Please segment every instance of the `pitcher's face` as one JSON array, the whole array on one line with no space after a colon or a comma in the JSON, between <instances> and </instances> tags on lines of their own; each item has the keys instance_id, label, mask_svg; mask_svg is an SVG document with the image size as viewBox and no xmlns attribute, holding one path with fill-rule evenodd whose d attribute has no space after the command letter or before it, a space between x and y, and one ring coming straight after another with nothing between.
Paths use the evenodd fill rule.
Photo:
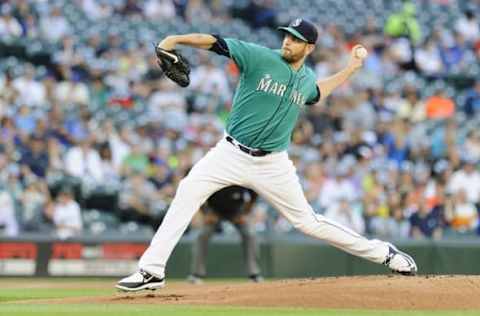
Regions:
<instances>
[{"instance_id":1,"label":"pitcher's face","mask_svg":"<svg viewBox=\"0 0 480 316\"><path fill-rule=\"evenodd\" d=\"M287 62L291 63L296 62L300 60L309 54L313 49L313 45L299 39L295 37L288 33L286 33L283 41L281 50L282 56Z\"/></svg>"}]
</instances>

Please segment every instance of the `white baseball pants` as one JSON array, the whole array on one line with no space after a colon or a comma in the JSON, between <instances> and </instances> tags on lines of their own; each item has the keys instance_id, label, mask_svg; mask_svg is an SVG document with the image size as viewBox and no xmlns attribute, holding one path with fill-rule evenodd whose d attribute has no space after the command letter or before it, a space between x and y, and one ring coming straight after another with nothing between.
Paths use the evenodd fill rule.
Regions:
<instances>
[{"instance_id":1,"label":"white baseball pants","mask_svg":"<svg viewBox=\"0 0 480 316\"><path fill-rule=\"evenodd\" d=\"M158 277L164 277L166 264L173 250L189 224L194 214L210 195L224 187L231 185L239 185L250 188L255 191L267 201L292 223L294 227L306 234L325 241L330 244L347 252L377 263L383 263L388 253L388 246L385 242L378 240L369 240L347 228L340 225L314 212L305 197L293 164L285 151L271 154L261 157L253 157L243 152L223 138L220 142L195 164L188 175L180 182L174 199L162 223L139 262L139 268L145 270Z\"/></svg>"}]
</instances>

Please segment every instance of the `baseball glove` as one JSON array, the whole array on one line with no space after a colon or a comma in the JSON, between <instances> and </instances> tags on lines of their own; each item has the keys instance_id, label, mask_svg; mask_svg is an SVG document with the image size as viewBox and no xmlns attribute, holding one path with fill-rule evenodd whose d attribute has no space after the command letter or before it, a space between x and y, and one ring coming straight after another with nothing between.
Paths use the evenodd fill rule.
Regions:
<instances>
[{"instance_id":1,"label":"baseball glove","mask_svg":"<svg viewBox=\"0 0 480 316\"><path fill-rule=\"evenodd\" d=\"M187 87L190 82L189 73L190 75L190 66L188 60L183 56L175 50L168 51L163 49L156 44L155 51L157 58L158 63L165 75L180 86L183 87Z\"/></svg>"}]
</instances>

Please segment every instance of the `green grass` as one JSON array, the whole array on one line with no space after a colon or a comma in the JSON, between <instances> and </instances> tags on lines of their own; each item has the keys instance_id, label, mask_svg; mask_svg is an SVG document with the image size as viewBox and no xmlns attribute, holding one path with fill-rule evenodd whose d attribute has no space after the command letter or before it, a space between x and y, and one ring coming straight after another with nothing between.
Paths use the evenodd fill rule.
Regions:
<instances>
[{"instance_id":1,"label":"green grass","mask_svg":"<svg viewBox=\"0 0 480 316\"><path fill-rule=\"evenodd\" d=\"M111 288L115 284L114 280L106 279L86 278L82 279L78 278L73 278L69 279L63 278L54 279L40 278L30 279L32 278L5 278L0 281L0 303L4 303L21 300L42 299L49 299L75 297L90 296L105 296L112 295L115 291ZM54 288L44 286L37 286L45 282L51 283L54 282L57 286ZM74 288L62 285L73 282L79 285ZM102 287L93 287L92 283L102 284ZM0 312L2 306L0 304Z\"/></svg>"},{"instance_id":2,"label":"green grass","mask_svg":"<svg viewBox=\"0 0 480 316\"><path fill-rule=\"evenodd\" d=\"M369 315L378 316L384 315L389 316L449 316L464 315L468 316L479 315L480 312L446 312L427 312L395 311L366 311L344 310L322 310L257 308L215 307L202 306L200 307L193 306L151 305L109 305L102 304L92 305L83 305L73 304L65 305L15 304L0 304L0 315L27 316L53 315L92 316L104 316L151 315L198 316L275 316L328 316L334 315L343 316L365 316Z\"/></svg>"},{"instance_id":3,"label":"green grass","mask_svg":"<svg viewBox=\"0 0 480 316\"><path fill-rule=\"evenodd\" d=\"M22 300L41 299L68 298L69 297L94 296L109 295L113 294L112 289L89 289L87 288L83 289L47 289L35 288L26 290L24 289L20 290L14 289L15 290L2 288L0 291L0 303Z\"/></svg>"},{"instance_id":4,"label":"green grass","mask_svg":"<svg viewBox=\"0 0 480 316\"><path fill-rule=\"evenodd\" d=\"M115 292L112 288L113 281L81 280L79 287L73 288L66 283L73 280L58 279L53 288L42 287L42 282L35 282L39 279L26 280L21 279L17 282L12 279L2 279L0 283L0 316L38 316L42 315L49 316L53 315L84 316L118 316L137 315L198 316L275 316L326 316L337 315L342 316L351 315L356 316L379 315L396 316L444 316L465 315L469 316L480 315L480 311L463 312L459 311L425 312L400 311L342 310L330 310L287 308L259 308L204 306L185 306L162 304L64 304L42 303L35 302L29 303L28 300L39 299L103 296L111 297Z\"/></svg>"}]
</instances>

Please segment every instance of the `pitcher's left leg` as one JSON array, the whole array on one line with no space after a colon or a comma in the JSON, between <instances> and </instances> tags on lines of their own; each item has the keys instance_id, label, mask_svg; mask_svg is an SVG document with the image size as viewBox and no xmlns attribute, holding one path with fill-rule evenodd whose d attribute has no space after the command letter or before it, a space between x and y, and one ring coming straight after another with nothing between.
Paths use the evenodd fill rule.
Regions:
<instances>
[{"instance_id":1,"label":"pitcher's left leg","mask_svg":"<svg viewBox=\"0 0 480 316\"><path fill-rule=\"evenodd\" d=\"M324 241L351 254L361 257L376 263L384 263L393 271L405 274L414 274L417 269L415 263L411 257L401 252L389 243L375 239L370 240L345 227L314 212L305 197L293 164L286 155L277 155L277 159L272 159L272 163L262 165L262 170L258 170L255 179L254 190L268 201L298 229L306 234Z\"/></svg>"}]
</instances>

